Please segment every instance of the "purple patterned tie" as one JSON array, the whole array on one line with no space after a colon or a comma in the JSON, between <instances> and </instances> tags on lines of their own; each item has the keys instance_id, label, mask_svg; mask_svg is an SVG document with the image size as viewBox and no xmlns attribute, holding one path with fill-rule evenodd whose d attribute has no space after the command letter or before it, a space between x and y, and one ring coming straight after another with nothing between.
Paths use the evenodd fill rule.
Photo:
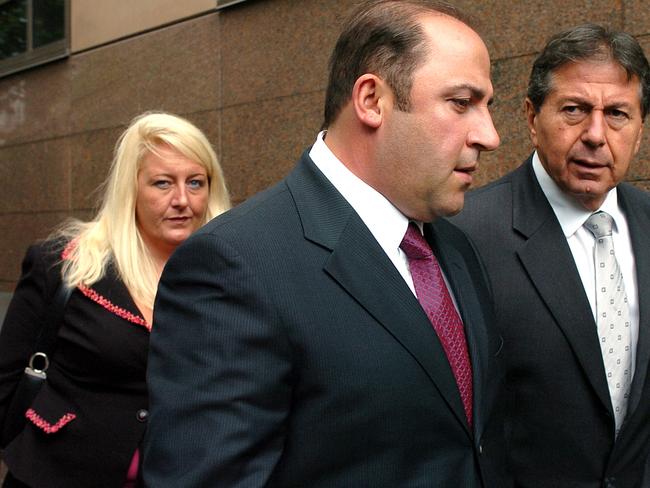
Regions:
<instances>
[{"instance_id":1,"label":"purple patterned tie","mask_svg":"<svg viewBox=\"0 0 650 488\"><path fill-rule=\"evenodd\" d=\"M454 305L442 275L439 264L430 247L415 224L410 222L408 228L400 246L408 258L410 270L418 300L423 308L439 338L444 350L456 381L469 425L472 426L472 369L469 357L463 324Z\"/></svg>"}]
</instances>

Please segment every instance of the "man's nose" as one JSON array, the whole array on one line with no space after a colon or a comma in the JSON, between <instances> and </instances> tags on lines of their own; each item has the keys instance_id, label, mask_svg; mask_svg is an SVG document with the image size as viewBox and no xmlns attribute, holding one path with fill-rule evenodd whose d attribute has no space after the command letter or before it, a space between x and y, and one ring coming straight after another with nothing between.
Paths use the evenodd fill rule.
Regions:
<instances>
[{"instance_id":1,"label":"man's nose","mask_svg":"<svg viewBox=\"0 0 650 488\"><path fill-rule=\"evenodd\" d=\"M491 115L487 108L477 122L476 126L468 135L468 145L476 147L481 151L491 151L497 148L500 143L500 138L493 123Z\"/></svg>"},{"instance_id":2,"label":"man's nose","mask_svg":"<svg viewBox=\"0 0 650 488\"><path fill-rule=\"evenodd\" d=\"M586 144L593 147L598 147L604 145L606 141L607 123L605 116L602 110L592 110L585 121L585 126L581 138L582 141Z\"/></svg>"}]
</instances>

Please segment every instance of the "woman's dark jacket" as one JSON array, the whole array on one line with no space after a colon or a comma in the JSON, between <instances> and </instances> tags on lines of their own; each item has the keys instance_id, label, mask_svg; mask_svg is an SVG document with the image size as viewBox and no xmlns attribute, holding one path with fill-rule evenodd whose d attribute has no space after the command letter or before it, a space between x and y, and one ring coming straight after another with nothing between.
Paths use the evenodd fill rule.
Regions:
<instances>
[{"instance_id":1,"label":"woman's dark jacket","mask_svg":"<svg viewBox=\"0 0 650 488\"><path fill-rule=\"evenodd\" d=\"M15 477L33 487L122 487L133 455L142 439L146 427L148 402L145 378L149 330L123 282L110 266L105 277L91 287L74 289L66 305L47 379L29 410L27 426L5 449L4 459ZM22 274L7 312L0 336L0 426L4 420L9 401L26 365L60 279L61 248L47 242L29 247L22 266Z\"/></svg>"}]
</instances>

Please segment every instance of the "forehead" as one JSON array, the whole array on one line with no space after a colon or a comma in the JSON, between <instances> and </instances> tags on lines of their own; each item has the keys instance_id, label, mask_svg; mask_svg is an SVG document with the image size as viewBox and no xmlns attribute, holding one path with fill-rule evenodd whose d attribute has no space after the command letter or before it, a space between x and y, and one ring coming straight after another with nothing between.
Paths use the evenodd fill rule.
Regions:
<instances>
[{"instance_id":1,"label":"forehead","mask_svg":"<svg viewBox=\"0 0 650 488\"><path fill-rule=\"evenodd\" d=\"M204 166L200 163L186 156L177 149L166 144L156 144L153 149L147 151L141 161L140 170L144 172L154 172L175 171L184 170L198 172L205 172Z\"/></svg>"},{"instance_id":2,"label":"forehead","mask_svg":"<svg viewBox=\"0 0 650 488\"><path fill-rule=\"evenodd\" d=\"M639 78L635 75L629 78L625 69L615 61L592 61L586 60L566 63L552 72L550 80L551 84L550 96L557 98L563 98L578 97L590 101L608 103L632 103L640 105L641 101L641 86Z\"/></svg>"},{"instance_id":3,"label":"forehead","mask_svg":"<svg viewBox=\"0 0 650 488\"><path fill-rule=\"evenodd\" d=\"M426 14L419 19L427 42L425 54L422 62L416 70L415 75L424 75L439 86L471 85L491 96L492 88L490 77L490 58L486 47L479 35L465 24L458 20L442 14Z\"/></svg>"}]
</instances>

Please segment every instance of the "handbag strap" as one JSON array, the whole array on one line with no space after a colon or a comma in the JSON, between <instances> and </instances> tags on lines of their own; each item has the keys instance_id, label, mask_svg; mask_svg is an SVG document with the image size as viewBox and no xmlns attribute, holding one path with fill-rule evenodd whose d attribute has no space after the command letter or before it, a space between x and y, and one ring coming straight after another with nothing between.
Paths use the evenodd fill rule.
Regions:
<instances>
[{"instance_id":1,"label":"handbag strap","mask_svg":"<svg viewBox=\"0 0 650 488\"><path fill-rule=\"evenodd\" d=\"M51 357L52 353L54 352L57 334L62 322L65 307L73 289L65 285L61 279L58 286L46 315L44 326L41 331L37 340L35 352L41 352Z\"/></svg>"}]
</instances>

